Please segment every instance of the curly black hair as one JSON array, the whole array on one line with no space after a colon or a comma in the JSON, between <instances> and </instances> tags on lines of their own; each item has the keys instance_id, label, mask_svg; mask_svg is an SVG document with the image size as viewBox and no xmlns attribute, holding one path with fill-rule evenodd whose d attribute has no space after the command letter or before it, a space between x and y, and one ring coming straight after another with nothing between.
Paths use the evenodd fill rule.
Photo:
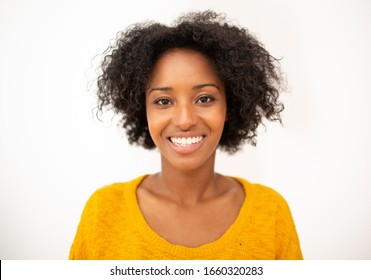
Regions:
<instances>
[{"instance_id":1,"label":"curly black hair","mask_svg":"<svg viewBox=\"0 0 371 280\"><path fill-rule=\"evenodd\" d=\"M219 148L230 153L236 152L245 141L255 146L256 142L257 128L262 122L263 117L273 121L277 120L281 122L280 113L284 108L282 103L278 101L279 94L283 80L279 65L279 61L268 53L260 42L244 28L228 23L224 15L208 10L203 12L190 13L180 17L173 25L169 26L154 22L139 23L131 26L124 32L119 32L115 44L108 49L101 64L101 74L98 78L98 108L100 113L105 106L112 109L120 115L122 125L126 130L129 142L138 144L150 150L156 146L150 136L146 117L145 94L148 87L148 78L156 61L167 51L176 48L185 48L195 50L205 55L213 65L224 83L227 102L228 117L219 144Z\"/></svg>"}]
</instances>

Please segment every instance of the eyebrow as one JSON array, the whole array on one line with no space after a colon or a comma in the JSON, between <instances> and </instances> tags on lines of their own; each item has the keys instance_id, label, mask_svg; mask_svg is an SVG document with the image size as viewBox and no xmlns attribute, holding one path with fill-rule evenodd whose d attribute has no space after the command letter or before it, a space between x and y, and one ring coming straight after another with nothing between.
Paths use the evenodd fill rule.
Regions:
<instances>
[{"instance_id":1,"label":"eyebrow","mask_svg":"<svg viewBox=\"0 0 371 280\"><path fill-rule=\"evenodd\" d=\"M151 89L150 89L148 93L149 94L154 91L169 91L173 89L170 87L156 87Z\"/></svg>"},{"instance_id":2,"label":"eyebrow","mask_svg":"<svg viewBox=\"0 0 371 280\"><path fill-rule=\"evenodd\" d=\"M200 89L205 87L209 87L209 86L217 88L219 91L220 89L221 88L217 85L213 83L204 83L206 84L202 84L194 86L192 89Z\"/></svg>"},{"instance_id":3,"label":"eyebrow","mask_svg":"<svg viewBox=\"0 0 371 280\"><path fill-rule=\"evenodd\" d=\"M205 87L214 87L220 90L220 87L217 85L213 83L204 83L206 84L201 84L193 86L192 88L193 90L197 89L201 89ZM153 91L170 91L174 88L168 87L157 87L150 89L148 93L149 94Z\"/></svg>"}]
</instances>

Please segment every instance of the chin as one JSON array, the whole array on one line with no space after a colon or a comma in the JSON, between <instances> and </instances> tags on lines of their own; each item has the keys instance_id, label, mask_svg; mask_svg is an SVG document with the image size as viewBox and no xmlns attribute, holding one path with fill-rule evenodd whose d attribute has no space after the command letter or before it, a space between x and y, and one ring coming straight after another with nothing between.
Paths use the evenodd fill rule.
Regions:
<instances>
[{"instance_id":1,"label":"chin","mask_svg":"<svg viewBox=\"0 0 371 280\"><path fill-rule=\"evenodd\" d=\"M193 157L183 158L169 158L165 159L166 164L171 166L172 168L173 169L182 172L190 172L199 170L208 166L209 165L214 166L214 162L215 152L214 154L206 158L199 158L192 156Z\"/></svg>"}]
</instances>

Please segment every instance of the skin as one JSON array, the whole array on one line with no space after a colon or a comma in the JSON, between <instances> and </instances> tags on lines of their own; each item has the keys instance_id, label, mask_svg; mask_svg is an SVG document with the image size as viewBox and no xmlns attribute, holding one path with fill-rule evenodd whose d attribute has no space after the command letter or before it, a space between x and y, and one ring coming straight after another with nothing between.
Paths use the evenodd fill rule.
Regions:
<instances>
[{"instance_id":1,"label":"skin","mask_svg":"<svg viewBox=\"0 0 371 280\"><path fill-rule=\"evenodd\" d=\"M219 239L235 220L243 203L245 196L243 188L234 180L214 172L216 150L226 121L227 109L224 84L207 58L202 54L193 50L181 49L175 49L167 52L156 62L149 78L149 86L146 96L146 105L147 119L151 136L161 154L161 172L146 177L137 190L138 202L144 217L151 228L170 243L192 247L198 247L202 245ZM175 147L170 141L170 137L189 137L203 136L203 140L189 151Z\"/></svg>"}]
</instances>

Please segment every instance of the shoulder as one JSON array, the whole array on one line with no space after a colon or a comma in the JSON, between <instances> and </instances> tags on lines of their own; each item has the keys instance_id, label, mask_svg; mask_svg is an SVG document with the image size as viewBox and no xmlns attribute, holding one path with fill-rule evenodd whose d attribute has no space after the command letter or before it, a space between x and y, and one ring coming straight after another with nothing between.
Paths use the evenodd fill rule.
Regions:
<instances>
[{"instance_id":1,"label":"shoulder","mask_svg":"<svg viewBox=\"0 0 371 280\"><path fill-rule=\"evenodd\" d=\"M105 248L110 241L110 237L115 236L126 226L132 224L131 219L131 215L128 214L136 202L136 195L135 197L136 188L144 177L142 176L127 182L114 183L100 188L93 193L88 200L85 206L81 216L78 228L70 253L70 259L96 259L102 256L101 248Z\"/></svg>"},{"instance_id":2,"label":"shoulder","mask_svg":"<svg viewBox=\"0 0 371 280\"><path fill-rule=\"evenodd\" d=\"M240 178L233 178L242 184L246 193L245 206L249 215L248 223L256 225L257 232L259 232L260 238L264 235L274 234L275 245L276 249L275 256L276 259L303 259L299 241L292 215L288 204L283 196L275 190L269 187L259 184L255 184Z\"/></svg>"},{"instance_id":3,"label":"shoulder","mask_svg":"<svg viewBox=\"0 0 371 280\"><path fill-rule=\"evenodd\" d=\"M245 191L245 206L255 215L259 216L263 216L266 218L271 218L288 220L292 220L291 212L288 204L285 198L277 191L272 188L266 186L261 184L252 183L244 179L238 178L234 179L242 184Z\"/></svg>"},{"instance_id":4,"label":"shoulder","mask_svg":"<svg viewBox=\"0 0 371 280\"><path fill-rule=\"evenodd\" d=\"M268 203L287 204L286 200L284 198L279 192L272 188L261 184L253 183L250 182L244 179L236 177L232 177L242 185L245 191L246 197L251 199L255 201L259 201L262 203Z\"/></svg>"},{"instance_id":5,"label":"shoulder","mask_svg":"<svg viewBox=\"0 0 371 280\"><path fill-rule=\"evenodd\" d=\"M124 182L118 182L106 185L98 189L91 195L86 204L85 210L93 208L94 209L103 207L109 209L114 209L118 207L121 207L127 203L124 203L135 199L135 195L137 187L146 175L144 175L134 179L130 181Z\"/></svg>"},{"instance_id":6,"label":"shoulder","mask_svg":"<svg viewBox=\"0 0 371 280\"><path fill-rule=\"evenodd\" d=\"M126 190L130 189L134 191L135 191L136 188L147 175L143 175L132 180L125 182L117 182L103 186L95 191L92 196L94 198L101 198L115 196L122 196Z\"/></svg>"}]
</instances>

